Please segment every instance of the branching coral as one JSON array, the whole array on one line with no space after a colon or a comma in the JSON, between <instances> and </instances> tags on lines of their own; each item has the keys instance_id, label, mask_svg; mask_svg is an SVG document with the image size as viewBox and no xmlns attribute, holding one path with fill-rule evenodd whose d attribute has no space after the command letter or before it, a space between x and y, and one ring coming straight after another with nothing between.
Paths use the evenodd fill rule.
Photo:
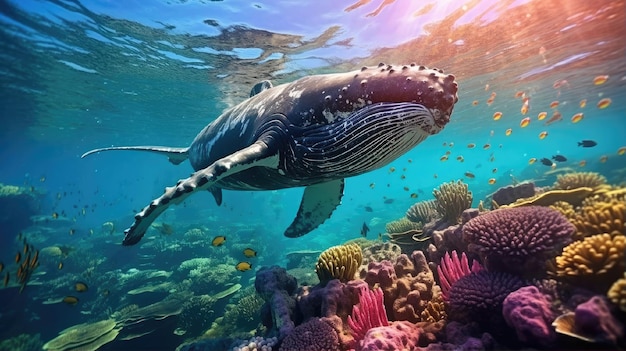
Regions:
<instances>
[{"instance_id":1,"label":"branching coral","mask_svg":"<svg viewBox=\"0 0 626 351\"><path fill-rule=\"evenodd\" d=\"M469 250L480 254L487 269L502 271L517 274L545 271L545 260L555 257L562 247L570 242L575 229L573 225L562 215L557 211L546 207L535 206L501 209L484 214L472 219L463 226L463 239L469 243Z\"/></svg>"},{"instance_id":2,"label":"branching coral","mask_svg":"<svg viewBox=\"0 0 626 351\"><path fill-rule=\"evenodd\" d=\"M378 288L371 290L367 286L363 286L359 292L359 304L353 307L352 315L348 316L347 323L350 327L356 340L362 340L369 329L376 327L385 326L389 325L384 305L384 298L382 289Z\"/></svg>"},{"instance_id":3,"label":"branching coral","mask_svg":"<svg viewBox=\"0 0 626 351\"><path fill-rule=\"evenodd\" d=\"M436 200L424 200L416 203L409 208L406 213L406 218L413 222L421 222L423 225L439 217L437 210Z\"/></svg>"},{"instance_id":4,"label":"branching coral","mask_svg":"<svg viewBox=\"0 0 626 351\"><path fill-rule=\"evenodd\" d=\"M618 306L621 311L626 312L626 272L623 278L619 279L612 285L607 294L607 296L611 302Z\"/></svg>"},{"instance_id":5,"label":"branching coral","mask_svg":"<svg viewBox=\"0 0 626 351\"><path fill-rule=\"evenodd\" d=\"M626 235L626 203L616 200L609 202L597 202L592 205L583 207L579 214L570 220L575 225L577 230L575 238L580 239L591 235L607 233L613 236L618 235Z\"/></svg>"},{"instance_id":6,"label":"branching coral","mask_svg":"<svg viewBox=\"0 0 626 351\"><path fill-rule=\"evenodd\" d=\"M571 220L577 216L574 206L567 202L563 201L558 201L548 207L558 211L567 218L571 221Z\"/></svg>"},{"instance_id":7,"label":"branching coral","mask_svg":"<svg viewBox=\"0 0 626 351\"><path fill-rule=\"evenodd\" d=\"M579 188L584 187L588 187L593 188L607 183L606 178L598 173L594 172L572 172L574 173L561 174L557 176L557 179L553 186L554 189L566 190Z\"/></svg>"},{"instance_id":8,"label":"branching coral","mask_svg":"<svg viewBox=\"0 0 626 351\"><path fill-rule=\"evenodd\" d=\"M446 253L437 267L438 276L442 292L442 296L443 300L447 300L449 290L454 283L464 276L481 271L483 268L478 261L474 260L473 261L470 269L470 267L468 259L465 253L463 252L460 259L455 249L452 254Z\"/></svg>"},{"instance_id":9,"label":"branching coral","mask_svg":"<svg viewBox=\"0 0 626 351\"><path fill-rule=\"evenodd\" d=\"M413 222L405 217L400 218L400 219L387 223L385 227L387 233L393 234L394 233L402 233L410 231L421 230L423 226L421 222Z\"/></svg>"},{"instance_id":10,"label":"branching coral","mask_svg":"<svg viewBox=\"0 0 626 351\"><path fill-rule=\"evenodd\" d=\"M358 244L348 244L346 245L342 245L334 246L324 251L320 256L316 265L316 272L321 282L324 283L334 279L338 279L343 282L346 282L353 279L362 261L362 251Z\"/></svg>"},{"instance_id":11,"label":"branching coral","mask_svg":"<svg viewBox=\"0 0 626 351\"><path fill-rule=\"evenodd\" d=\"M556 276L569 281L577 283L577 284L602 293L606 292L610 285L623 274L625 267L626 236L622 235L612 236L606 233L588 237L581 241L575 242L565 247L561 255L556 258Z\"/></svg>"},{"instance_id":12,"label":"branching coral","mask_svg":"<svg viewBox=\"0 0 626 351\"><path fill-rule=\"evenodd\" d=\"M458 222L463 211L471 207L473 197L472 192L468 190L468 185L459 180L460 181L454 182L454 181L440 185L438 189L433 190L433 194L436 200L436 208L443 218L443 220L450 224L454 224Z\"/></svg>"}]
</instances>

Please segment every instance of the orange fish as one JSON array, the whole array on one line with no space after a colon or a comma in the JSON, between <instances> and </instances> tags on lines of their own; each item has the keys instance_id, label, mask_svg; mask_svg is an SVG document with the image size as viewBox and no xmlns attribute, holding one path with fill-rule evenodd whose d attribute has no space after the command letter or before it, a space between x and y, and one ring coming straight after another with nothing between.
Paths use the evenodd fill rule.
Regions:
<instances>
[{"instance_id":1,"label":"orange fish","mask_svg":"<svg viewBox=\"0 0 626 351\"><path fill-rule=\"evenodd\" d=\"M606 163L608 159L608 156L604 155L602 157L601 155L600 162L602 163Z\"/></svg>"},{"instance_id":2,"label":"orange fish","mask_svg":"<svg viewBox=\"0 0 626 351\"><path fill-rule=\"evenodd\" d=\"M559 121L562 120L562 115L560 112L556 111L555 110L552 116L549 120L544 123L546 126Z\"/></svg>"},{"instance_id":3,"label":"orange fish","mask_svg":"<svg viewBox=\"0 0 626 351\"><path fill-rule=\"evenodd\" d=\"M528 104L523 104L520 110L520 111L522 115L526 115L528 111L529 107L528 108Z\"/></svg>"},{"instance_id":4,"label":"orange fish","mask_svg":"<svg viewBox=\"0 0 626 351\"><path fill-rule=\"evenodd\" d=\"M559 101L554 101L550 103L550 108L554 108L553 109L559 106Z\"/></svg>"},{"instance_id":5,"label":"orange fish","mask_svg":"<svg viewBox=\"0 0 626 351\"><path fill-rule=\"evenodd\" d=\"M495 178L491 178L488 180L488 184L492 185L496 183L496 179Z\"/></svg>"},{"instance_id":6,"label":"orange fish","mask_svg":"<svg viewBox=\"0 0 626 351\"><path fill-rule=\"evenodd\" d=\"M603 98L597 103L597 107L600 109L604 109L610 106L610 105L612 101L610 98Z\"/></svg>"},{"instance_id":7,"label":"orange fish","mask_svg":"<svg viewBox=\"0 0 626 351\"><path fill-rule=\"evenodd\" d=\"M596 85L601 85L605 83L609 78L609 75L598 75L600 76L596 76L593 80L593 84Z\"/></svg>"},{"instance_id":8,"label":"orange fish","mask_svg":"<svg viewBox=\"0 0 626 351\"><path fill-rule=\"evenodd\" d=\"M525 95L524 91L517 91L514 96L516 98L521 98Z\"/></svg>"},{"instance_id":9,"label":"orange fish","mask_svg":"<svg viewBox=\"0 0 626 351\"><path fill-rule=\"evenodd\" d=\"M580 122L583 118L584 116L582 112L579 112L572 116L571 121L572 123L576 123Z\"/></svg>"},{"instance_id":10,"label":"orange fish","mask_svg":"<svg viewBox=\"0 0 626 351\"><path fill-rule=\"evenodd\" d=\"M520 121L520 127L523 128L527 127L530 123L531 121L532 120L528 117L525 118Z\"/></svg>"},{"instance_id":11,"label":"orange fish","mask_svg":"<svg viewBox=\"0 0 626 351\"><path fill-rule=\"evenodd\" d=\"M540 112L537 117L538 120L542 120L546 118L547 116L547 112Z\"/></svg>"},{"instance_id":12,"label":"orange fish","mask_svg":"<svg viewBox=\"0 0 626 351\"><path fill-rule=\"evenodd\" d=\"M586 165L586 161L585 160L581 160L579 163L579 167L584 167Z\"/></svg>"},{"instance_id":13,"label":"orange fish","mask_svg":"<svg viewBox=\"0 0 626 351\"><path fill-rule=\"evenodd\" d=\"M580 101L579 104L580 108L585 108L587 103L587 101L588 100L584 99Z\"/></svg>"},{"instance_id":14,"label":"orange fish","mask_svg":"<svg viewBox=\"0 0 626 351\"><path fill-rule=\"evenodd\" d=\"M505 131L505 135L508 136L510 136L512 134L512 130L513 129L509 128Z\"/></svg>"},{"instance_id":15,"label":"orange fish","mask_svg":"<svg viewBox=\"0 0 626 351\"><path fill-rule=\"evenodd\" d=\"M542 140L546 137L548 136L548 132L546 131L542 131L539 135L539 139Z\"/></svg>"},{"instance_id":16,"label":"orange fish","mask_svg":"<svg viewBox=\"0 0 626 351\"><path fill-rule=\"evenodd\" d=\"M530 165L534 164L537 160L536 158L532 158L528 160L529 165Z\"/></svg>"},{"instance_id":17,"label":"orange fish","mask_svg":"<svg viewBox=\"0 0 626 351\"><path fill-rule=\"evenodd\" d=\"M473 106L477 106L479 103L479 101L478 100L474 100L472 103Z\"/></svg>"},{"instance_id":18,"label":"orange fish","mask_svg":"<svg viewBox=\"0 0 626 351\"><path fill-rule=\"evenodd\" d=\"M621 156L622 155L626 154L626 146L622 146L624 147L620 147L617 152L617 154Z\"/></svg>"},{"instance_id":19,"label":"orange fish","mask_svg":"<svg viewBox=\"0 0 626 351\"><path fill-rule=\"evenodd\" d=\"M493 96L489 98L486 103L490 106L494 101L495 100L495 96L494 98Z\"/></svg>"},{"instance_id":20,"label":"orange fish","mask_svg":"<svg viewBox=\"0 0 626 351\"><path fill-rule=\"evenodd\" d=\"M502 112L498 112L500 111L493 113L493 120L497 121L497 120L501 119L502 115Z\"/></svg>"}]
</instances>

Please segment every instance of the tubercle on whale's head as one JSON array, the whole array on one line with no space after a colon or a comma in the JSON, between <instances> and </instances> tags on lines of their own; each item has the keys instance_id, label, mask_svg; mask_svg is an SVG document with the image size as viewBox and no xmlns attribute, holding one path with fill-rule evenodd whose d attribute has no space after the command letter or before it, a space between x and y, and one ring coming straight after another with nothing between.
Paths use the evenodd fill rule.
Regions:
<instances>
[{"instance_id":1,"label":"tubercle on whale's head","mask_svg":"<svg viewBox=\"0 0 626 351\"><path fill-rule=\"evenodd\" d=\"M432 69L412 63L407 65L395 66L381 63L377 66L363 67L359 71L351 72L352 76L336 91L325 91L326 97L325 108L334 111L353 111L363 105L384 102L398 103L403 102L416 103L424 106L433 112L434 122L439 129L443 128L450 120L454 105L458 100L458 84L454 76L450 74L445 74L441 69Z\"/></svg>"}]
</instances>

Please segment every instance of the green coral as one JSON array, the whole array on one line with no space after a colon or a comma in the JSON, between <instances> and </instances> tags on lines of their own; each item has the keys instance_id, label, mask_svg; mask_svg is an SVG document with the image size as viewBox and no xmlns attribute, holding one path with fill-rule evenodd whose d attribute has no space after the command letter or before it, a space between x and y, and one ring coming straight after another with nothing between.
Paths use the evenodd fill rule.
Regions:
<instances>
[{"instance_id":1,"label":"green coral","mask_svg":"<svg viewBox=\"0 0 626 351\"><path fill-rule=\"evenodd\" d=\"M410 220L406 217L403 217L399 219L386 224L386 232L390 234L397 233L402 233L410 231L420 231L423 227L421 222L414 222Z\"/></svg>"},{"instance_id":2,"label":"green coral","mask_svg":"<svg viewBox=\"0 0 626 351\"><path fill-rule=\"evenodd\" d=\"M452 181L451 182L442 184L439 188L433 190L433 194L436 200L436 206L437 210L442 216L445 221L451 224L455 224L459 222L462 212L467 209L470 208L473 200L472 192L468 190L468 185L460 180L456 182Z\"/></svg>"},{"instance_id":3,"label":"green coral","mask_svg":"<svg viewBox=\"0 0 626 351\"><path fill-rule=\"evenodd\" d=\"M20 334L20 335L0 341L0 351L38 351L42 350L43 343L40 337L40 334L31 335L29 334Z\"/></svg>"}]
</instances>

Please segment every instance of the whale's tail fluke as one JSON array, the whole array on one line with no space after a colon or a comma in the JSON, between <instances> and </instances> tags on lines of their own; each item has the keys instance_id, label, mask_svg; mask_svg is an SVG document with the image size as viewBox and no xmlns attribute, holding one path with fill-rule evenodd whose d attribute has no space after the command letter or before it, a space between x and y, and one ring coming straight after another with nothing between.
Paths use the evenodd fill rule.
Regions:
<instances>
[{"instance_id":1,"label":"whale's tail fluke","mask_svg":"<svg viewBox=\"0 0 626 351\"><path fill-rule=\"evenodd\" d=\"M82 155L81 158L83 158L92 154L97 153L104 151L121 150L126 150L145 151L157 153L166 155L172 164L177 165L185 161L188 157L188 148L165 147L161 146L121 146L119 147L109 147L90 150Z\"/></svg>"}]
</instances>

